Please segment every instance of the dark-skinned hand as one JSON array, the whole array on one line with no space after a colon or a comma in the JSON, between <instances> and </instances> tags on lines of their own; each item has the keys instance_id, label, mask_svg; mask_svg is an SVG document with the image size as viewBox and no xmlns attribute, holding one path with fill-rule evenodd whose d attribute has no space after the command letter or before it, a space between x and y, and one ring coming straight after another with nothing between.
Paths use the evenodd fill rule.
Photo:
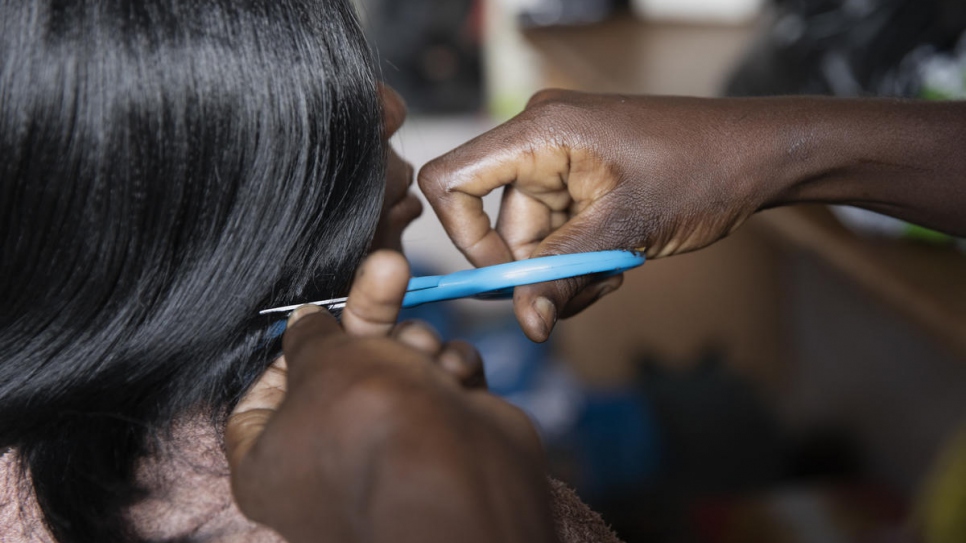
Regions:
<instances>
[{"instance_id":1,"label":"dark-skinned hand","mask_svg":"<svg viewBox=\"0 0 966 543\"><path fill-rule=\"evenodd\" d=\"M478 353L465 342L443 343L429 327L417 322L395 323L409 277L409 266L399 253L377 250L360 268L340 324L328 313L313 306L304 306L292 314L283 341L284 354L236 407L225 430L234 495L241 510L252 519L273 528L292 543L323 541L348 542L554 542L541 446L529 419L519 410L487 392Z\"/></svg>"},{"instance_id":2,"label":"dark-skinned hand","mask_svg":"<svg viewBox=\"0 0 966 543\"><path fill-rule=\"evenodd\" d=\"M603 95L554 90L537 93L519 116L422 167L417 182L454 243L474 265L481 266L546 255L615 249L640 249L653 259L700 249L728 235L759 209L803 201L823 201L857 205L955 233L966 232L966 157L966 103L931 104L890 100L849 100L801 97L746 99L715 99ZM570 316L620 286L621 275L601 280L583 277L516 288L513 307L526 335L537 342L548 338L557 318ZM483 211L482 196L502 187L503 200L495 226Z\"/></svg>"}]
</instances>

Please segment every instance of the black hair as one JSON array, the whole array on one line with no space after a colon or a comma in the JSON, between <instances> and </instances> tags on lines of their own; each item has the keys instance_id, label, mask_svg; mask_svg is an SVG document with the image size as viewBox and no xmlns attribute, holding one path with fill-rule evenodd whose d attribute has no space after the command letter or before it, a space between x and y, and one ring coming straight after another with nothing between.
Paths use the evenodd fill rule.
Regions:
<instances>
[{"instance_id":1,"label":"black hair","mask_svg":"<svg viewBox=\"0 0 966 543\"><path fill-rule=\"evenodd\" d=\"M13 447L29 473L48 528L61 543L133 540L123 510L142 494L133 482L134 467L177 417L196 410L221 419L278 352L277 341L265 346L266 321L257 316L258 309L343 294L371 238L381 206L385 161L381 116L373 64L349 0L0 0L0 417L0 450Z\"/></svg>"}]
</instances>

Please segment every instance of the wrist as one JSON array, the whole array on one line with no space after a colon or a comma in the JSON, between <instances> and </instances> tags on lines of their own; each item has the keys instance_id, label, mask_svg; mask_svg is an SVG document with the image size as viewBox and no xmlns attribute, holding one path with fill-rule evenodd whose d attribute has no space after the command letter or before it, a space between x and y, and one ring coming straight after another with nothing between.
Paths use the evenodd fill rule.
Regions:
<instances>
[{"instance_id":1,"label":"wrist","mask_svg":"<svg viewBox=\"0 0 966 543\"><path fill-rule=\"evenodd\" d=\"M869 127L867 115L857 114L860 105L855 101L821 97L775 98L776 120L780 125L774 127L774 137L771 152L775 158L776 172L774 177L772 197L765 207L770 207L807 202L826 202L831 203L848 200L850 195L859 193L856 183L861 176L861 165L866 162L863 146L876 130L874 120Z\"/></svg>"},{"instance_id":2,"label":"wrist","mask_svg":"<svg viewBox=\"0 0 966 543\"><path fill-rule=\"evenodd\" d=\"M822 181L841 168L837 151L841 148L840 136L834 122L829 122L827 112L835 99L796 97L776 97L772 98L738 98L730 101L735 127L736 143L731 152L735 167L738 189L757 210L820 199Z\"/></svg>"}]
</instances>

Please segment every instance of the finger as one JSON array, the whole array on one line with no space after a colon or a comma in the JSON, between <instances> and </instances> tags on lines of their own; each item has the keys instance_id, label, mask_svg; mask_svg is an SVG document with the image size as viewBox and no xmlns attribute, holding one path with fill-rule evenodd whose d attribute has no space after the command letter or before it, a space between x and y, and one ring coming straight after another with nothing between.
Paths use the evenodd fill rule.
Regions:
<instances>
[{"instance_id":1,"label":"finger","mask_svg":"<svg viewBox=\"0 0 966 543\"><path fill-rule=\"evenodd\" d=\"M527 109L551 102L556 101L579 94L578 92L555 88L549 88L547 89L543 89L537 92L531 97L526 105Z\"/></svg>"},{"instance_id":2,"label":"finger","mask_svg":"<svg viewBox=\"0 0 966 543\"><path fill-rule=\"evenodd\" d=\"M623 283L623 273L603 279L596 275L579 276L555 281L520 286L515 288L513 300L515 314L524 332L532 341L539 342L547 341L558 319L568 318L582 311L600 299L616 290Z\"/></svg>"},{"instance_id":3,"label":"finger","mask_svg":"<svg viewBox=\"0 0 966 543\"><path fill-rule=\"evenodd\" d=\"M287 392L287 364L284 356L280 356L275 361L263 374L242 398L233 410L233 414L242 413L248 411L268 409L275 409L281 402Z\"/></svg>"},{"instance_id":4,"label":"finger","mask_svg":"<svg viewBox=\"0 0 966 543\"><path fill-rule=\"evenodd\" d=\"M553 140L552 133L541 134L527 118L519 117L432 161L422 168L418 176L418 184L453 242L474 265L481 266L508 262L514 258L504 238L491 226L490 217L483 211L482 198L495 189L512 184L519 190L559 183L562 176L566 177L569 166L569 156L566 149Z\"/></svg>"},{"instance_id":5,"label":"finger","mask_svg":"<svg viewBox=\"0 0 966 543\"><path fill-rule=\"evenodd\" d=\"M431 357L435 357L439 354L443 347L443 343L438 333L429 324L416 320L409 320L399 324L391 331L391 336L395 339Z\"/></svg>"},{"instance_id":6,"label":"finger","mask_svg":"<svg viewBox=\"0 0 966 543\"><path fill-rule=\"evenodd\" d=\"M318 354L328 352L344 342L347 338L338 321L328 312L319 307L312 305L304 305L295 310L288 320L282 342L283 351L287 369L287 379L297 381L301 379L303 374L312 366L311 362L319 360Z\"/></svg>"},{"instance_id":7,"label":"finger","mask_svg":"<svg viewBox=\"0 0 966 543\"><path fill-rule=\"evenodd\" d=\"M438 358L440 367L466 388L477 389L487 389L487 383L482 359L478 351L468 342L458 340L454 340L445 345Z\"/></svg>"},{"instance_id":8,"label":"finger","mask_svg":"<svg viewBox=\"0 0 966 543\"><path fill-rule=\"evenodd\" d=\"M553 222L553 211L542 202L526 194L512 186L508 186L505 190L502 200L496 229L505 240L515 259L520 260L529 258L543 240L552 232Z\"/></svg>"},{"instance_id":9,"label":"finger","mask_svg":"<svg viewBox=\"0 0 966 543\"><path fill-rule=\"evenodd\" d=\"M545 342L558 319L570 316L620 286L623 277L614 276L591 287L591 283L600 282L600 275L587 275L517 287L514 293L514 311L524 332L532 341ZM532 257L560 254L568 254L630 248L622 246L620 238L613 235L611 230L602 227L599 214L591 207L587 212L579 214L551 234L534 250Z\"/></svg>"},{"instance_id":10,"label":"finger","mask_svg":"<svg viewBox=\"0 0 966 543\"><path fill-rule=\"evenodd\" d=\"M512 157L505 157L495 162L492 157L485 157L477 147L487 148L486 143L474 140L465 145L428 163L421 168L417 176L418 185L438 217L444 229L455 245L471 263L477 266L490 265L512 261L512 255L505 242L491 226L491 219L484 210L482 198L496 188L512 183L516 177ZM481 170L476 161L485 160L490 164L489 170Z\"/></svg>"},{"instance_id":11,"label":"finger","mask_svg":"<svg viewBox=\"0 0 966 543\"><path fill-rule=\"evenodd\" d=\"M287 388L286 383L287 368L284 357L279 357L245 395L230 415L225 430L225 440L230 466L235 470L257 440L285 397Z\"/></svg>"},{"instance_id":12,"label":"finger","mask_svg":"<svg viewBox=\"0 0 966 543\"><path fill-rule=\"evenodd\" d=\"M360 337L376 337L388 335L395 325L410 278L409 264L399 252L384 250L380 250L371 254L363 263L358 270L342 315L342 326L349 335Z\"/></svg>"}]
</instances>

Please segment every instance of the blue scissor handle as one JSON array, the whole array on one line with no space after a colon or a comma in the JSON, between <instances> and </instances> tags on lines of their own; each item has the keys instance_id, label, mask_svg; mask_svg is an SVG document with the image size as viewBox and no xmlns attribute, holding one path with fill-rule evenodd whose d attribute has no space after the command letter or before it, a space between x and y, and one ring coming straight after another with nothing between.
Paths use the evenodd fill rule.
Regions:
<instances>
[{"instance_id":1,"label":"blue scissor handle","mask_svg":"<svg viewBox=\"0 0 966 543\"><path fill-rule=\"evenodd\" d=\"M417 277L410 279L407 292L403 300L402 307L412 307L427 303L468 297L489 298L507 298L512 296L513 288L517 286L591 274L606 274L613 275L641 265L645 262L645 255L635 251L612 250L540 257L480 268L461 271L445 275Z\"/></svg>"},{"instance_id":2,"label":"blue scissor handle","mask_svg":"<svg viewBox=\"0 0 966 543\"><path fill-rule=\"evenodd\" d=\"M415 277L409 281L407 293L401 307L413 307L426 303L467 297L488 298L506 298L512 296L513 289L517 286L590 274L600 274L613 275L641 265L645 262L645 255L632 251L613 250L542 257L475 269L461 271L446 275ZM276 321L266 332L265 342L281 336L287 324L284 319Z\"/></svg>"}]
</instances>

